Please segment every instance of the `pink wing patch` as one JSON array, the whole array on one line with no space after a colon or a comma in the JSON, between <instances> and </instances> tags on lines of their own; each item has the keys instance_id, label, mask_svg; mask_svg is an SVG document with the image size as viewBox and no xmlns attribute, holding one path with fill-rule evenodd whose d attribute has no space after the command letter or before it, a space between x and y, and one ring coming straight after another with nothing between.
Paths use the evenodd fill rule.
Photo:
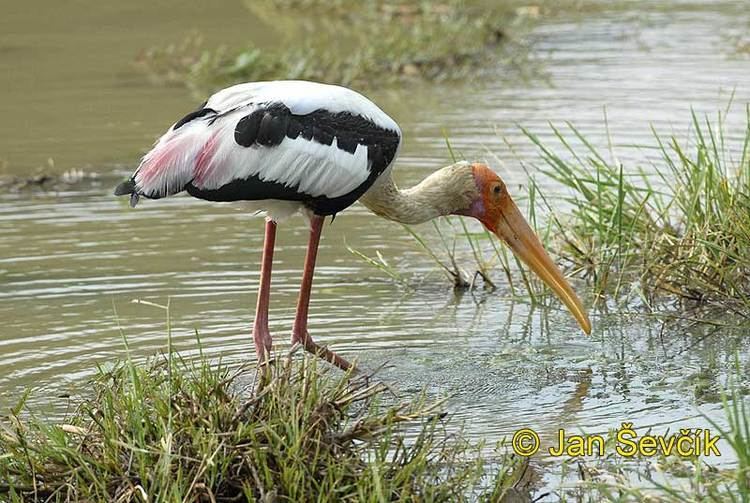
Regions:
<instances>
[{"instance_id":1,"label":"pink wing patch","mask_svg":"<svg viewBox=\"0 0 750 503\"><path fill-rule=\"evenodd\" d=\"M158 177L162 174L162 170L166 169L171 165L177 149L173 145L177 141L167 141L162 145L158 145L145 156L138 171L139 184L144 185L149 185Z\"/></svg>"},{"instance_id":2,"label":"pink wing patch","mask_svg":"<svg viewBox=\"0 0 750 503\"><path fill-rule=\"evenodd\" d=\"M203 146L196 157L193 183L198 186L203 186L205 182L217 168L219 163L215 162L215 154L220 143L219 134L213 134L210 138Z\"/></svg>"},{"instance_id":3,"label":"pink wing patch","mask_svg":"<svg viewBox=\"0 0 750 503\"><path fill-rule=\"evenodd\" d=\"M210 166L211 153L206 149L208 144L212 144L213 136L206 141L207 133L206 129L193 127L189 129L185 126L177 131L170 131L163 136L152 150L145 155L136 173L135 178L137 185L145 195L152 197L160 197L181 191L193 178L197 159L207 166L204 170Z\"/></svg>"}]
</instances>

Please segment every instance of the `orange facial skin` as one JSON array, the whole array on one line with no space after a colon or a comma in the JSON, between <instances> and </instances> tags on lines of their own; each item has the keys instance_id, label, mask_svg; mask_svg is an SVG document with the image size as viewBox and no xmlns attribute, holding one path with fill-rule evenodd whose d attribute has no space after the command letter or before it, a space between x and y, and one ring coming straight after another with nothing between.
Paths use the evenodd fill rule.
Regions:
<instances>
[{"instance_id":1,"label":"orange facial skin","mask_svg":"<svg viewBox=\"0 0 750 503\"><path fill-rule=\"evenodd\" d=\"M588 316L575 292L546 252L538 238L517 207L500 177L485 165L480 163L476 163L471 166L480 195L465 214L478 219L490 231L507 244L514 254L546 283L567 307L587 335L591 332L591 325Z\"/></svg>"},{"instance_id":2,"label":"orange facial skin","mask_svg":"<svg viewBox=\"0 0 750 503\"><path fill-rule=\"evenodd\" d=\"M479 163L472 163L472 169L475 180L480 191L481 203L481 212L470 215L480 220L487 229L494 233L496 232L497 223L504 211L510 210L509 204L516 207L507 191L505 184L495 172L490 169L487 165Z\"/></svg>"}]
</instances>

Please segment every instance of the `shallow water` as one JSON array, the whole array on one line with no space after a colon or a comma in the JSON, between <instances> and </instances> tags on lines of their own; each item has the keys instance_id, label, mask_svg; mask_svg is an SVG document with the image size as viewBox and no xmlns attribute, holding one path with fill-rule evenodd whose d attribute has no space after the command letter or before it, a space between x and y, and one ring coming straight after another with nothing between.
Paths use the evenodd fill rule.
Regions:
<instances>
[{"instance_id":1,"label":"shallow water","mask_svg":"<svg viewBox=\"0 0 750 503\"><path fill-rule=\"evenodd\" d=\"M135 210L110 195L115 182L133 169L141 153L163 129L199 101L186 90L151 85L130 65L139 49L176 40L194 28L206 34L208 44L241 42L255 21L242 4L226 1L210 10L169 1L155 6L139 0L116 6L85 0L64 4L42 0L4 8L0 23L0 86L4 94L0 127L0 173L16 175L81 168L99 178L65 188L0 193L0 408L15 403L26 387L33 387L32 404L59 413L68 399L52 397L83 392L95 365L125 355L123 334L135 356L141 359L166 347L165 312L130 302L136 298L164 304L169 299L175 347L196 354L196 328L206 352L236 363L252 357L251 331L263 222L229 205L214 205L184 197L145 202ZM626 421L661 431L704 424L697 407L718 418L715 390L725 379L736 353L747 362L748 334L680 323L663 332L661 319L635 314L593 314L593 336L586 338L556 302L547 309L514 299L506 285L493 293L455 293L402 228L376 218L357 205L325 227L311 309L311 333L320 341L372 368L388 362L384 375L404 390L428 389L452 395L451 408L473 434L494 440L527 425L549 438L558 427L601 433ZM442 131L447 131L455 148L468 158L487 159L519 194L527 176L500 138L504 135L533 172L536 156L516 125L520 124L549 139L548 122L572 121L597 144L605 146L604 108L619 159L648 165L650 151L629 146L650 143L650 125L682 136L688 129L690 109L713 114L735 99L728 121L729 141L739 136L744 104L750 101L750 60L733 54L731 37L750 23L745 1L708 3L630 2L541 19L527 36L537 76L527 80L491 78L437 86L417 85L368 93L401 124L407 138L396 176L406 185L449 162ZM287 347L306 236L304 221L297 217L280 227L273 282L271 328L279 347ZM378 250L410 278L428 275L406 291L346 251L347 244L373 257ZM539 183L552 195L561 190L542 176ZM267 25L252 32L261 39L273 31Z\"/></svg>"}]
</instances>

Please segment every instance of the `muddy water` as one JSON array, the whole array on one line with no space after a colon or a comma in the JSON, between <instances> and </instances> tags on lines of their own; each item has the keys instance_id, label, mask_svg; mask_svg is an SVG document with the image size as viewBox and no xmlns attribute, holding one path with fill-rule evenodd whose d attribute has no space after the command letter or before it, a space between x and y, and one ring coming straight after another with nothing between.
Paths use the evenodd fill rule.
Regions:
<instances>
[{"instance_id":1,"label":"muddy water","mask_svg":"<svg viewBox=\"0 0 750 503\"><path fill-rule=\"evenodd\" d=\"M123 335L135 356L142 359L166 346L164 311L132 302L133 298L169 304L176 347L196 354L195 330L199 330L205 351L236 363L252 357L250 334L263 222L227 205L213 205L183 197L141 204L135 211L111 196L112 186L130 171L153 138L198 101L185 90L153 86L130 65L139 49L176 40L194 29L206 34L207 44L238 43L250 36L272 41L273 27L259 25L239 2L215 2L210 10L174 2L129 2L119 5L82 0L61 4L40 0L5 6L0 20L1 174L26 175L42 168L60 173L76 167L98 175L97 180L49 191L2 192L0 202L0 406L8 407L29 387L35 388L31 401L43 409L62 411L67 399L54 397L83 392L94 365L125 355ZM702 424L697 408L717 416L716 385L724 381L736 352L748 359L747 333L681 323L664 332L661 319L638 314L593 314L594 334L587 339L559 306L533 307L524 299L515 300L506 286L493 293L455 294L407 234L356 206L325 228L311 311L311 332L318 340L372 368L389 361L385 375L405 390L429 389L453 395L451 407L473 433L494 440L522 426L535 427L548 439L559 426L599 433L630 420L638 427L672 428ZM525 175L499 137L503 134L534 170L534 151L515 126L521 124L548 138L547 122L573 121L598 144L605 145L604 107L620 160L644 162L652 154L630 145L648 143L650 123L662 131L687 132L690 109L713 113L735 97L729 124L739 123L750 96L750 60L733 55L731 38L750 23L744 1L703 3L675 2L635 2L607 7L607 1L585 12L563 12L539 21L527 36L538 76L522 81L504 78L500 67L497 79L376 91L369 93L400 122L407 136L397 178L408 184L448 162L443 130L466 158L488 158L512 186L525 185ZM281 348L287 346L306 235L304 222L298 217L281 226L273 282L271 328ZM347 244L371 256L378 250L408 277L421 279L407 291L347 252ZM551 182L539 179L551 194L561 192Z\"/></svg>"}]
</instances>

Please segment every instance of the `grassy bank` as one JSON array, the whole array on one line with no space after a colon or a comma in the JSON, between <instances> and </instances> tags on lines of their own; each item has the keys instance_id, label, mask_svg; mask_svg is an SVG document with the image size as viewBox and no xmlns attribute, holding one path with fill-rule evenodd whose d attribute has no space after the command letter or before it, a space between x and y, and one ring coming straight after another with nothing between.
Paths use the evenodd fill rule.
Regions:
<instances>
[{"instance_id":1,"label":"grassy bank","mask_svg":"<svg viewBox=\"0 0 750 503\"><path fill-rule=\"evenodd\" d=\"M54 425L24 409L22 401L0 425L0 500L27 501L355 501L500 501L506 494L519 495L519 479L525 471L525 463L502 454L482 456L481 446L468 443L456 425L449 427L440 402L429 402L422 395L402 401L386 392L386 387L373 378L326 372L313 359L288 357L277 360L266 370L234 369L202 359L192 363L176 355L154 359L143 366L127 361L97 372L91 393L70 417Z\"/></svg>"},{"instance_id":2,"label":"grassy bank","mask_svg":"<svg viewBox=\"0 0 750 503\"><path fill-rule=\"evenodd\" d=\"M485 69L496 65L498 61L522 57L522 51L503 51L502 47L508 38L508 30L529 16L519 15L510 5L475 1L458 1L406 3L394 1L357 2L346 0L332 2L310 1L264 0L245 4L254 17L275 33L273 44L264 44L262 40L249 40L243 48L206 47L199 33L189 36L182 41L145 50L137 59L137 65L155 82L188 86L202 93L238 82L279 79L305 79L367 88L405 80L421 79L430 80L458 79L471 73L474 79Z\"/></svg>"}]
</instances>

